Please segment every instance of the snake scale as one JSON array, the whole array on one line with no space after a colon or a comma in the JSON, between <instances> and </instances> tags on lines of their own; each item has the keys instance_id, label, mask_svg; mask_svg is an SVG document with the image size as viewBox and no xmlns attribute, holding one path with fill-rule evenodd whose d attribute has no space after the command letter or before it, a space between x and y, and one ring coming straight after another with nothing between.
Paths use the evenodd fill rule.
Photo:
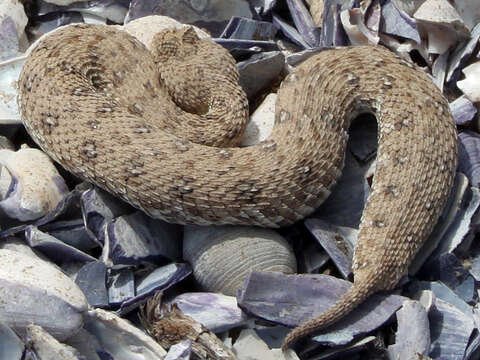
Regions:
<instances>
[{"instance_id":1,"label":"snake scale","mask_svg":"<svg viewBox=\"0 0 480 360\"><path fill-rule=\"evenodd\" d=\"M26 129L40 147L67 170L113 193L153 217L180 224L236 224L276 227L289 225L312 213L328 196L342 171L350 121L362 112L374 113L378 123L378 154L372 189L363 212L353 262L354 284L334 306L320 316L297 327L285 338L284 349L306 335L332 324L374 292L392 289L405 272L414 255L432 230L446 201L453 181L457 156L456 129L446 100L425 73L381 47L361 46L324 50L306 60L284 79L278 92L274 130L269 139L250 147L235 147L247 121L248 107L245 95L239 86L235 62L226 50L207 40L200 40L192 29L163 31L156 36L151 51L133 37L122 31L99 25L74 25L59 30L41 40L25 62L19 81L19 104Z\"/></svg>"}]
</instances>

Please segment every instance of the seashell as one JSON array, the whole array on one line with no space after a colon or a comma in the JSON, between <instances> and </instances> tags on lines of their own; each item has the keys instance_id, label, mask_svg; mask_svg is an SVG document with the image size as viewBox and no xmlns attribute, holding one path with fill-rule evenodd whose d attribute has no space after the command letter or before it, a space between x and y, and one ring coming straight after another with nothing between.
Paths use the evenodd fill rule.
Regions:
<instances>
[{"instance_id":1,"label":"seashell","mask_svg":"<svg viewBox=\"0 0 480 360\"><path fill-rule=\"evenodd\" d=\"M240 307L249 314L285 326L293 327L322 313L328 308L351 286L350 282L326 275L313 274L291 275L253 271L246 278L237 296L237 300ZM352 341L357 336L368 333L378 328L390 319L406 299L402 296L389 294L376 294L360 305L354 313L332 325L328 333L322 333L312 339L323 344L344 345Z\"/></svg>"},{"instance_id":2,"label":"seashell","mask_svg":"<svg viewBox=\"0 0 480 360\"><path fill-rule=\"evenodd\" d=\"M401 309L396 313L398 328L395 337L395 344L388 347L389 359L417 359L421 356L428 356L430 348L430 331L428 317L426 309L420 302L412 300L406 300L403 304Z\"/></svg>"},{"instance_id":3,"label":"seashell","mask_svg":"<svg viewBox=\"0 0 480 360\"><path fill-rule=\"evenodd\" d=\"M175 304L183 314L191 317L196 321L200 323L212 332L217 333L227 331L233 328L245 325L247 317L237 305L237 301L235 297L225 295L217 293L211 293L193 292L191 293L184 293L169 301L169 304Z\"/></svg>"},{"instance_id":4,"label":"seashell","mask_svg":"<svg viewBox=\"0 0 480 360\"><path fill-rule=\"evenodd\" d=\"M34 249L38 250L47 256L51 260L60 263L71 261L82 261L86 262L95 261L96 259L88 254L69 245L44 232L40 231L37 227L29 225L25 231L25 238L29 246Z\"/></svg>"},{"instance_id":5,"label":"seashell","mask_svg":"<svg viewBox=\"0 0 480 360\"><path fill-rule=\"evenodd\" d=\"M480 14L478 10L478 0L464 0L460 1L453 2L457 11L468 28L471 29L477 24L480 23Z\"/></svg>"},{"instance_id":6,"label":"seashell","mask_svg":"<svg viewBox=\"0 0 480 360\"><path fill-rule=\"evenodd\" d=\"M465 95L470 101L475 102L480 102L480 87L478 84L478 79L480 75L480 63L478 61L462 69L462 71L465 75L465 79L461 80L457 82L457 86Z\"/></svg>"},{"instance_id":7,"label":"seashell","mask_svg":"<svg viewBox=\"0 0 480 360\"><path fill-rule=\"evenodd\" d=\"M24 62L24 59L16 58L15 59L11 59L0 64L0 123L3 124L21 124L21 120L17 104L17 92L15 84L18 78Z\"/></svg>"},{"instance_id":8,"label":"seashell","mask_svg":"<svg viewBox=\"0 0 480 360\"><path fill-rule=\"evenodd\" d=\"M4 324L0 322L0 359L17 360L21 360L25 347L23 343L15 333L14 331Z\"/></svg>"},{"instance_id":9,"label":"seashell","mask_svg":"<svg viewBox=\"0 0 480 360\"><path fill-rule=\"evenodd\" d=\"M146 16L130 21L131 22L126 21L126 25L119 27L133 36L134 36L144 44L148 48L150 48L154 36L159 32L166 29L180 29L185 27L192 26L196 33L201 38L210 38L210 35L206 32L195 26L184 24L179 22L174 19L167 16L155 15L149 15L151 16Z\"/></svg>"},{"instance_id":10,"label":"seashell","mask_svg":"<svg viewBox=\"0 0 480 360\"><path fill-rule=\"evenodd\" d=\"M455 218L448 228L446 232L441 238L441 240L434 252L429 256L429 262L436 261L443 255L447 253L451 253L455 251L461 251L462 243L471 239L475 235L477 222L475 218L478 209L480 205L480 192L478 188L474 187L469 187L466 190L455 214Z\"/></svg>"},{"instance_id":11,"label":"seashell","mask_svg":"<svg viewBox=\"0 0 480 360\"><path fill-rule=\"evenodd\" d=\"M72 337L64 341L64 343L78 350L83 356L82 360L103 360L106 358L99 356L103 353L103 349L98 340L91 334L83 328Z\"/></svg>"},{"instance_id":12,"label":"seashell","mask_svg":"<svg viewBox=\"0 0 480 360\"><path fill-rule=\"evenodd\" d=\"M445 80L447 75L447 70L449 70L448 65L449 67L448 59L450 55L450 51L448 51L436 57L438 58L433 62L432 69L432 79L436 86L443 92Z\"/></svg>"},{"instance_id":13,"label":"seashell","mask_svg":"<svg viewBox=\"0 0 480 360\"><path fill-rule=\"evenodd\" d=\"M240 333L232 348L239 359L264 360L282 360L286 359L293 360L299 360L299 359L294 352L289 352L288 358L279 348L274 349L270 349L268 345L263 341L253 329L243 329Z\"/></svg>"},{"instance_id":14,"label":"seashell","mask_svg":"<svg viewBox=\"0 0 480 360\"><path fill-rule=\"evenodd\" d=\"M380 28L383 33L399 36L408 39L412 40L419 44L421 41L420 37L415 20L405 13L400 10L394 3L390 1L385 3L382 7L381 11L382 15L382 21L380 25Z\"/></svg>"},{"instance_id":15,"label":"seashell","mask_svg":"<svg viewBox=\"0 0 480 360\"><path fill-rule=\"evenodd\" d=\"M249 100L253 100L258 93L273 83L279 76L284 67L285 59L284 55L278 51L272 52L264 52L252 55L249 59L238 63L237 66L240 74L240 78L239 82L246 94Z\"/></svg>"},{"instance_id":16,"label":"seashell","mask_svg":"<svg viewBox=\"0 0 480 360\"><path fill-rule=\"evenodd\" d=\"M101 348L96 352L103 354L102 358L120 360L133 360L131 359L154 360L163 359L167 352L153 339L128 321L120 317L114 313L99 309L89 310L86 317L84 328L97 339Z\"/></svg>"},{"instance_id":17,"label":"seashell","mask_svg":"<svg viewBox=\"0 0 480 360\"><path fill-rule=\"evenodd\" d=\"M29 324L26 329L29 348L33 350L39 360L59 359L66 360L80 360L85 359L78 351L70 346L61 343L41 327L37 325Z\"/></svg>"},{"instance_id":18,"label":"seashell","mask_svg":"<svg viewBox=\"0 0 480 360\"><path fill-rule=\"evenodd\" d=\"M124 301L121 305L121 308L116 312L120 315L126 314L140 305L145 302L145 299L151 296L156 292L163 291L178 283L191 274L192 270L188 263L172 263L156 269L144 276L138 278L135 282L135 296Z\"/></svg>"},{"instance_id":19,"label":"seashell","mask_svg":"<svg viewBox=\"0 0 480 360\"><path fill-rule=\"evenodd\" d=\"M454 78L458 78L459 70L467 64L470 59L472 54L476 48L478 41L480 37L480 24L477 24L472 30L470 36L471 36L467 43L462 46L457 47L452 54L446 54L451 56L449 56L449 63L448 72L446 77L446 81L449 82Z\"/></svg>"},{"instance_id":20,"label":"seashell","mask_svg":"<svg viewBox=\"0 0 480 360\"><path fill-rule=\"evenodd\" d=\"M110 275L108 292L109 304L113 306L117 306L121 304L125 301L135 296L135 292L134 273L129 269L122 269L115 273Z\"/></svg>"},{"instance_id":21,"label":"seashell","mask_svg":"<svg viewBox=\"0 0 480 360\"><path fill-rule=\"evenodd\" d=\"M342 7L334 5L336 4L334 0L325 0L324 12L322 12L322 18L318 20L317 15L313 14L312 15L317 25L321 26L321 34L319 47L322 48L332 46L343 46L349 44L349 39L343 28L340 17ZM320 24L316 21L322 20ZM353 2L349 4L353 7ZM314 0L316 4L318 0ZM344 5L348 5L345 2ZM312 5L311 10L312 12Z\"/></svg>"},{"instance_id":22,"label":"seashell","mask_svg":"<svg viewBox=\"0 0 480 360\"><path fill-rule=\"evenodd\" d=\"M305 49L312 48L304 39L297 29L289 24L283 19L277 15L273 15L273 24L278 27L282 31L285 36L295 44Z\"/></svg>"},{"instance_id":23,"label":"seashell","mask_svg":"<svg viewBox=\"0 0 480 360\"><path fill-rule=\"evenodd\" d=\"M76 333L81 327L83 323L83 314L87 309L88 305L84 295L74 282L58 269L46 262L11 250L0 249L0 289L0 321L11 327L15 331L20 334L24 334L27 326L32 323L42 326L53 336L60 340L66 339Z\"/></svg>"},{"instance_id":24,"label":"seashell","mask_svg":"<svg viewBox=\"0 0 480 360\"><path fill-rule=\"evenodd\" d=\"M275 119L275 104L277 95L273 93L268 95L251 116L242 139L241 146L250 146L258 143L268 138L272 132ZM266 142L265 146L269 146ZM273 142L270 146L274 146Z\"/></svg>"},{"instance_id":25,"label":"seashell","mask_svg":"<svg viewBox=\"0 0 480 360\"><path fill-rule=\"evenodd\" d=\"M113 220L114 218L133 212L133 208L128 204L108 193L94 186L93 188L83 192L80 199L82 214L86 232L94 239L104 244L105 236L105 226Z\"/></svg>"},{"instance_id":26,"label":"seashell","mask_svg":"<svg viewBox=\"0 0 480 360\"><path fill-rule=\"evenodd\" d=\"M0 150L0 165L2 165L0 176L0 195L4 198L0 202L0 208L10 217L23 221L35 220L54 210L60 202L64 199L68 192L67 186L48 156L40 150L31 148L23 148L15 152L7 149Z\"/></svg>"},{"instance_id":27,"label":"seashell","mask_svg":"<svg viewBox=\"0 0 480 360\"><path fill-rule=\"evenodd\" d=\"M122 267L126 265L138 265L144 263L163 264L174 261L180 257L181 240L179 234L179 226L167 223L161 220L150 218L142 212L138 211L132 214L120 216L115 219L107 225L105 233L105 242L103 250L103 259L106 264L110 266Z\"/></svg>"},{"instance_id":28,"label":"seashell","mask_svg":"<svg viewBox=\"0 0 480 360\"><path fill-rule=\"evenodd\" d=\"M475 132L466 130L459 133L458 138L459 143L458 156L458 170L467 176L471 186L480 187L480 171L479 167L480 161L480 135Z\"/></svg>"},{"instance_id":29,"label":"seashell","mask_svg":"<svg viewBox=\"0 0 480 360\"><path fill-rule=\"evenodd\" d=\"M88 251L99 246L98 242L94 241L88 232L85 226L84 221L81 217L75 217L74 219L51 222L41 226L41 230L69 245L83 251Z\"/></svg>"},{"instance_id":30,"label":"seashell","mask_svg":"<svg viewBox=\"0 0 480 360\"><path fill-rule=\"evenodd\" d=\"M450 4L448 0L426 0L418 7L413 16L417 21L436 23L446 25L450 25L468 33L468 30L465 26L462 19L455 8Z\"/></svg>"},{"instance_id":31,"label":"seashell","mask_svg":"<svg viewBox=\"0 0 480 360\"><path fill-rule=\"evenodd\" d=\"M435 310L435 303L438 298L448 303L456 308L466 315L468 316L472 316L472 308L451 289L440 281L415 281L408 286L408 293L412 294L411 297L421 302L426 309L430 312Z\"/></svg>"},{"instance_id":32,"label":"seashell","mask_svg":"<svg viewBox=\"0 0 480 360\"><path fill-rule=\"evenodd\" d=\"M447 286L459 297L467 303L475 303L477 294L476 290L475 279L459 260L453 253L445 253L438 257L431 260L423 267L423 271L431 278L437 279Z\"/></svg>"},{"instance_id":33,"label":"seashell","mask_svg":"<svg viewBox=\"0 0 480 360\"><path fill-rule=\"evenodd\" d=\"M25 42L26 38L24 31L28 21L28 19L25 13L23 5L21 2L13 0L7 0L0 3L0 38L2 39L2 43L0 46L0 61L16 55L21 51L20 46L20 42Z\"/></svg>"},{"instance_id":34,"label":"seashell","mask_svg":"<svg viewBox=\"0 0 480 360\"><path fill-rule=\"evenodd\" d=\"M107 274L107 268L103 262L99 261L94 261L86 264L80 268L75 277L75 282L84 294L89 304L94 307L105 308L109 306L109 300L106 286Z\"/></svg>"},{"instance_id":35,"label":"seashell","mask_svg":"<svg viewBox=\"0 0 480 360\"><path fill-rule=\"evenodd\" d=\"M73 18L72 14L79 16L79 22L106 24L107 19L115 23L122 24L128 9L127 6L121 4L117 1L98 1L94 2L84 1L58 0L51 0L46 2L44 1L39 2L32 15L36 17L43 17L49 19L60 16L57 20L57 27L67 23L71 23Z\"/></svg>"},{"instance_id":36,"label":"seashell","mask_svg":"<svg viewBox=\"0 0 480 360\"><path fill-rule=\"evenodd\" d=\"M49 261L45 256L37 251L32 249L31 247L26 244L24 240L14 237L9 237L2 240L0 244L0 249L5 249L21 253L27 256L29 256L39 260L43 260L47 262Z\"/></svg>"},{"instance_id":37,"label":"seashell","mask_svg":"<svg viewBox=\"0 0 480 360\"><path fill-rule=\"evenodd\" d=\"M45 0L45 2L56 5L61 6L66 6L70 5L75 2L89 1L87 0Z\"/></svg>"},{"instance_id":38,"label":"seashell","mask_svg":"<svg viewBox=\"0 0 480 360\"><path fill-rule=\"evenodd\" d=\"M315 216L335 225L353 228L357 228L370 190L367 180L366 180L368 168L359 164L350 151L347 151L345 159L345 165L341 176L329 197L326 200L315 212Z\"/></svg>"},{"instance_id":39,"label":"seashell","mask_svg":"<svg viewBox=\"0 0 480 360\"><path fill-rule=\"evenodd\" d=\"M310 48L318 46L320 39L320 30L314 21L310 13L302 0L287 0L287 5L290 11L291 16L295 25L305 42L309 45L308 47Z\"/></svg>"},{"instance_id":40,"label":"seashell","mask_svg":"<svg viewBox=\"0 0 480 360\"><path fill-rule=\"evenodd\" d=\"M412 16L418 8L425 0L391 0L396 6L398 9L404 12L410 16Z\"/></svg>"},{"instance_id":41,"label":"seashell","mask_svg":"<svg viewBox=\"0 0 480 360\"><path fill-rule=\"evenodd\" d=\"M318 219L311 218L304 221L306 227L328 254L344 278L347 279L351 274L351 266L353 254L353 247L357 237L357 230L349 228L342 228Z\"/></svg>"},{"instance_id":42,"label":"seashell","mask_svg":"<svg viewBox=\"0 0 480 360\"><path fill-rule=\"evenodd\" d=\"M449 106L451 112L456 124L459 125L467 125L473 119L477 112L476 108L470 100L464 95L462 95L455 100L450 103Z\"/></svg>"},{"instance_id":43,"label":"seashell","mask_svg":"<svg viewBox=\"0 0 480 360\"><path fill-rule=\"evenodd\" d=\"M248 1L244 0L220 0L198 1L155 0L135 0L130 3L129 10L125 19L125 23L129 23L131 20L143 17L147 15L158 14L165 15L175 19L181 23L197 25L207 30L214 36L218 36L222 31L232 16L252 18L252 13Z\"/></svg>"},{"instance_id":44,"label":"seashell","mask_svg":"<svg viewBox=\"0 0 480 360\"><path fill-rule=\"evenodd\" d=\"M263 21L254 20L235 16L236 17L232 17L220 36L220 38L240 39L249 40L259 40L263 41L274 40L275 34L277 33L278 29L269 22Z\"/></svg>"},{"instance_id":45,"label":"seashell","mask_svg":"<svg viewBox=\"0 0 480 360\"><path fill-rule=\"evenodd\" d=\"M380 39L379 38L378 31L380 15L380 9L377 3L365 2L360 8L356 8L343 10L340 14L340 18L345 31L352 45L357 45L378 44Z\"/></svg>"},{"instance_id":46,"label":"seashell","mask_svg":"<svg viewBox=\"0 0 480 360\"><path fill-rule=\"evenodd\" d=\"M448 359L463 359L472 333L475 329L475 324L473 319L472 312L468 315L449 303L439 298L435 299L435 311L430 311L429 315L430 331L435 337L432 341L429 356L435 359L441 358Z\"/></svg>"},{"instance_id":47,"label":"seashell","mask_svg":"<svg viewBox=\"0 0 480 360\"><path fill-rule=\"evenodd\" d=\"M442 54L458 42L469 38L470 33L458 13L448 0L426 0L416 11L413 16L417 22L419 31L422 37L428 37L428 52L432 54Z\"/></svg>"},{"instance_id":48,"label":"seashell","mask_svg":"<svg viewBox=\"0 0 480 360\"><path fill-rule=\"evenodd\" d=\"M296 259L292 249L285 239L273 230L238 226L201 227L195 226L185 226L183 256L192 266L195 279L205 291L218 292L231 296L235 296L237 290L248 273L253 270L292 273L296 273Z\"/></svg>"},{"instance_id":49,"label":"seashell","mask_svg":"<svg viewBox=\"0 0 480 360\"><path fill-rule=\"evenodd\" d=\"M176 344L172 345L169 350L164 360L189 360L192 352L192 345L190 340L182 340Z\"/></svg>"}]
</instances>

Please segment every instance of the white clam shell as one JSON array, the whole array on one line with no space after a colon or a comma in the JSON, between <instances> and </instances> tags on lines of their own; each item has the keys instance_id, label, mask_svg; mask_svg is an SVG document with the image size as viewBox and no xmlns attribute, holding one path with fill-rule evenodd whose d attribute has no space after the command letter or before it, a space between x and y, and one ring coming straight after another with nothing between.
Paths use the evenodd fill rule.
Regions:
<instances>
[{"instance_id":1,"label":"white clam shell","mask_svg":"<svg viewBox=\"0 0 480 360\"><path fill-rule=\"evenodd\" d=\"M3 198L0 202L0 208L10 217L23 221L35 220L45 215L50 211L54 210L60 201L65 197L69 189L48 156L40 150L31 148L23 148L16 152L6 149L0 150L0 165L2 166L0 174L0 194Z\"/></svg>"},{"instance_id":2,"label":"white clam shell","mask_svg":"<svg viewBox=\"0 0 480 360\"><path fill-rule=\"evenodd\" d=\"M46 262L21 253L5 249L0 249L0 300L0 322L4 323L20 334L25 334L26 327L30 324L35 324L41 326L57 339L61 341L73 335L83 326L83 314L87 309L88 305L84 295L75 283L68 277L54 266Z\"/></svg>"},{"instance_id":3,"label":"white clam shell","mask_svg":"<svg viewBox=\"0 0 480 360\"><path fill-rule=\"evenodd\" d=\"M292 249L286 240L273 230L252 227L232 226L207 227L185 226L183 256L192 265L194 277L205 291L218 292L235 297L237 289L241 286L243 280L250 271L272 271L290 274L296 272L296 259Z\"/></svg>"}]
</instances>

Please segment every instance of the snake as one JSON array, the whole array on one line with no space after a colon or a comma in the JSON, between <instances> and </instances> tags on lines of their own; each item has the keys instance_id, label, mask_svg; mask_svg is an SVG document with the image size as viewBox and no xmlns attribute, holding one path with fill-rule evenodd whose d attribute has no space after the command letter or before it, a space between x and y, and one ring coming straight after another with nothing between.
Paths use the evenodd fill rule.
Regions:
<instances>
[{"instance_id":1,"label":"snake","mask_svg":"<svg viewBox=\"0 0 480 360\"><path fill-rule=\"evenodd\" d=\"M133 36L108 26L79 24L62 28L41 40L28 56L20 74L18 104L26 130L43 151L69 172L106 190L153 217L180 224L215 225L233 224L276 228L291 225L312 214L329 195L342 172L350 123L361 114L370 113L378 120L378 147L375 171L370 193L362 214L352 265L354 281L349 290L327 311L293 329L284 340L284 350L308 335L327 328L375 292L394 288L436 223L449 195L456 169L457 149L456 129L447 101L425 72L381 46L352 46L324 49L302 62L282 81L277 93L274 130L269 138L253 146L239 148L238 144L248 120L248 100L238 82L239 74L234 60L227 50L207 39L199 39L192 28L162 31L156 35L149 49Z\"/></svg>"}]
</instances>

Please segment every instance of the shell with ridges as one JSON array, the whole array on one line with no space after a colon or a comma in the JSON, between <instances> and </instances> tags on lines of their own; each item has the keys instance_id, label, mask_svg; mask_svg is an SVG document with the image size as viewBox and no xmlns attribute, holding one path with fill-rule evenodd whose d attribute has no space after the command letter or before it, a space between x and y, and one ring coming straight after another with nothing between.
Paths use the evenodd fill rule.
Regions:
<instances>
[{"instance_id":1,"label":"shell with ridges","mask_svg":"<svg viewBox=\"0 0 480 360\"><path fill-rule=\"evenodd\" d=\"M296 273L296 260L292 249L285 239L273 230L250 227L234 226L208 227L187 226L185 230L183 255L184 259L190 262L193 268L194 277L205 291L219 292L228 295L235 296L245 277L251 270L262 271L273 271L287 273Z\"/></svg>"}]
</instances>

